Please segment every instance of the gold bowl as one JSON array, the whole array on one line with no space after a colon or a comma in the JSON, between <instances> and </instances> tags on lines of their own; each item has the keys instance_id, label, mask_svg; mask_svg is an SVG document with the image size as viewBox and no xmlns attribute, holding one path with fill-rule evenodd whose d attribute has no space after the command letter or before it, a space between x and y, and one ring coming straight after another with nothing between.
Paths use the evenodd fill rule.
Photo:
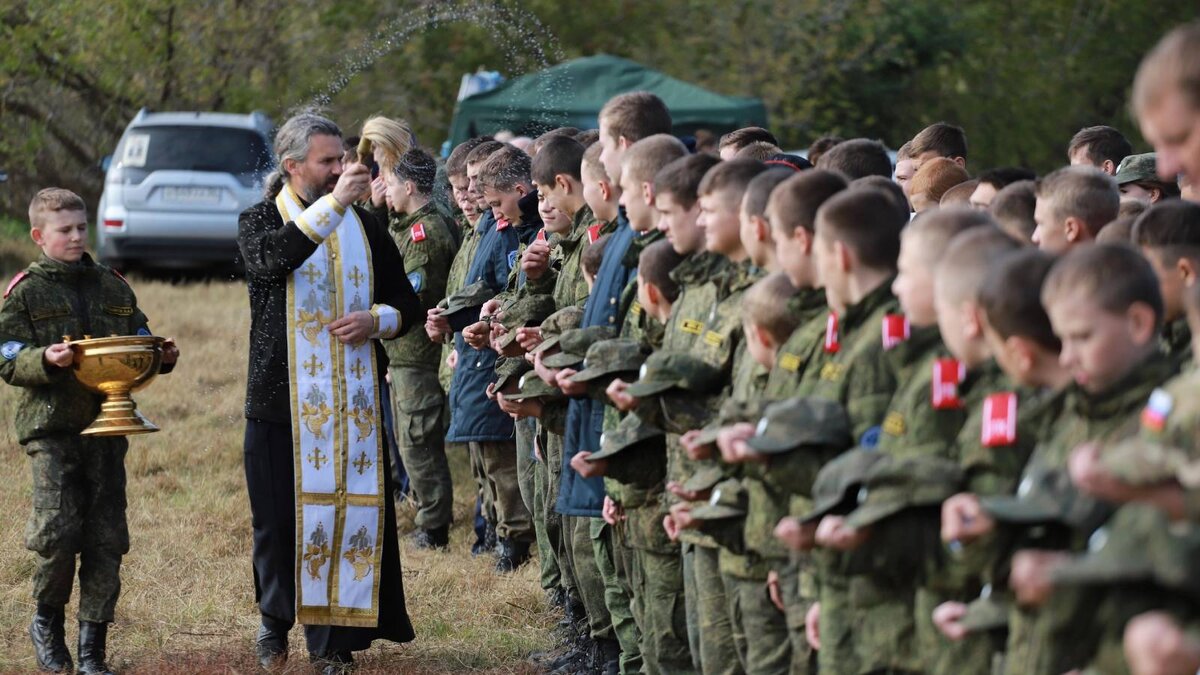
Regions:
<instances>
[{"instance_id":1,"label":"gold bowl","mask_svg":"<svg viewBox=\"0 0 1200 675\"><path fill-rule=\"evenodd\" d=\"M130 393L144 387L158 374L162 359L164 338L156 336L114 336L67 341L74 353L73 372L78 382L87 389L105 395L99 416L80 434L95 436L119 436L153 432L160 430L138 412Z\"/></svg>"}]
</instances>

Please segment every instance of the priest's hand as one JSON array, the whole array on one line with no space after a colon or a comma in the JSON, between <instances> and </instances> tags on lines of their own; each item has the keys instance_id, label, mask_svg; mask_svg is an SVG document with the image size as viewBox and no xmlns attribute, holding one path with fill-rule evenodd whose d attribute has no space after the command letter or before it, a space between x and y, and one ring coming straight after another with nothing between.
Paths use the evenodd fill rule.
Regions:
<instances>
[{"instance_id":1,"label":"priest's hand","mask_svg":"<svg viewBox=\"0 0 1200 675\"><path fill-rule=\"evenodd\" d=\"M328 324L327 328L331 334L344 344L354 346L364 343L374 331L375 319L369 311L363 310L349 313Z\"/></svg>"},{"instance_id":2,"label":"priest's hand","mask_svg":"<svg viewBox=\"0 0 1200 675\"><path fill-rule=\"evenodd\" d=\"M370 170L363 163L352 163L347 166L339 178L332 192L334 198L343 208L348 208L354 203L369 195L371 190L371 179Z\"/></svg>"}]
</instances>

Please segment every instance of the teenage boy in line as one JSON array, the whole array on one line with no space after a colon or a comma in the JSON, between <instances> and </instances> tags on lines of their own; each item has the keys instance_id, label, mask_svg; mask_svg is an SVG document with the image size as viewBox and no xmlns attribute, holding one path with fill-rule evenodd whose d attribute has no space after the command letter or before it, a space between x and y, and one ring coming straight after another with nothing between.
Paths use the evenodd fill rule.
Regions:
<instances>
[{"instance_id":1,"label":"teenage boy in line","mask_svg":"<svg viewBox=\"0 0 1200 675\"><path fill-rule=\"evenodd\" d=\"M797 174L794 170L787 168L772 168L755 177L748 186L739 213L742 241L752 264L764 272L771 273L781 271L771 224L766 212L771 194L778 185Z\"/></svg>"},{"instance_id":2,"label":"teenage boy in line","mask_svg":"<svg viewBox=\"0 0 1200 675\"><path fill-rule=\"evenodd\" d=\"M1037 225L1031 240L1040 248L1056 255L1064 252L1070 247L1094 240L1104 226L1117 217L1120 204L1120 194L1114 179L1091 166L1075 166L1059 169L1039 180L1036 188L1037 200L1034 215Z\"/></svg>"},{"instance_id":3,"label":"teenage boy in line","mask_svg":"<svg viewBox=\"0 0 1200 675\"><path fill-rule=\"evenodd\" d=\"M1200 204L1179 200L1172 200L1153 206L1136 220L1133 227L1132 240L1150 263L1158 278L1164 304L1164 321L1163 334L1164 346L1169 354L1178 361L1181 367L1190 369L1192 365L1192 336L1184 308L1191 287L1195 286L1200 268Z\"/></svg>"}]
</instances>

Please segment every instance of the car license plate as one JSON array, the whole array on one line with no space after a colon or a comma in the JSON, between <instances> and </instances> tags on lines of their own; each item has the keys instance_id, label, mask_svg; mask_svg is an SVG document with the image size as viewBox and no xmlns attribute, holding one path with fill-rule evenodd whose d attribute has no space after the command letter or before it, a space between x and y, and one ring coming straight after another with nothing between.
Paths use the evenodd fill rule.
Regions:
<instances>
[{"instance_id":1,"label":"car license plate","mask_svg":"<svg viewBox=\"0 0 1200 675\"><path fill-rule=\"evenodd\" d=\"M163 187L162 192L163 200L177 203L198 204L218 204L221 198L220 189L209 187L181 187Z\"/></svg>"}]
</instances>

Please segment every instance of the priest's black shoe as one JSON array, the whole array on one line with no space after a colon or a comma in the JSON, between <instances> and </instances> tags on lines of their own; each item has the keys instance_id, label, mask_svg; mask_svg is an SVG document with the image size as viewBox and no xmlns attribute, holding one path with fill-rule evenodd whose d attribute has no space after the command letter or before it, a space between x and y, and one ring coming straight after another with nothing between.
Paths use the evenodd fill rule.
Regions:
<instances>
[{"instance_id":1,"label":"priest's black shoe","mask_svg":"<svg viewBox=\"0 0 1200 675\"><path fill-rule=\"evenodd\" d=\"M442 527L430 529L418 529L412 536L412 541L417 548L424 549L447 549L449 542L448 532L449 526L442 526Z\"/></svg>"},{"instance_id":2,"label":"priest's black shoe","mask_svg":"<svg viewBox=\"0 0 1200 675\"><path fill-rule=\"evenodd\" d=\"M54 608L39 604L29 629L39 670L47 672L68 673L73 671L74 665L65 641L65 614L63 608Z\"/></svg>"},{"instance_id":3,"label":"priest's black shoe","mask_svg":"<svg viewBox=\"0 0 1200 675\"><path fill-rule=\"evenodd\" d=\"M506 573L514 571L527 561L530 556L529 552L530 546L529 542L516 541L505 538L500 540L497 549L499 556L494 568L497 572Z\"/></svg>"},{"instance_id":4,"label":"priest's black shoe","mask_svg":"<svg viewBox=\"0 0 1200 675\"><path fill-rule=\"evenodd\" d=\"M286 632L282 633L269 628L264 624L257 630L255 650L257 658L261 667L268 670L281 667L286 663L288 656L288 645Z\"/></svg>"},{"instance_id":5,"label":"priest's black shoe","mask_svg":"<svg viewBox=\"0 0 1200 675\"><path fill-rule=\"evenodd\" d=\"M92 622L80 620L79 625L78 649L77 654L79 667L77 671L79 675L114 675L106 663L106 645L108 622Z\"/></svg>"}]
</instances>

